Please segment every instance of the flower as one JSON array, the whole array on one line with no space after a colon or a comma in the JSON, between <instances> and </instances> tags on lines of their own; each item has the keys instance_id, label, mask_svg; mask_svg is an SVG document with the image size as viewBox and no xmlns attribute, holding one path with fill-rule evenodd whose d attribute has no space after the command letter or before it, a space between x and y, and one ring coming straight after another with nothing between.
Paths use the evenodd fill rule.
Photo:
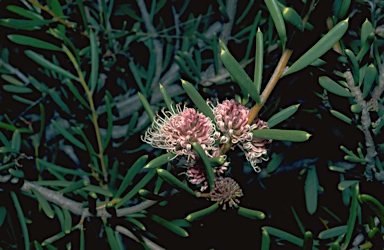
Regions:
<instances>
[{"instance_id":1,"label":"flower","mask_svg":"<svg viewBox=\"0 0 384 250\"><path fill-rule=\"evenodd\" d=\"M208 156L210 156L210 150L217 150L214 145L216 132L215 127L211 120L202 114L197 112L194 108L186 108L186 105L177 104L175 109L168 111L162 110L163 117L157 114L150 128L146 132L142 140L155 147L164 149L175 154L175 157L179 156L186 155L188 159L197 157L197 153L193 150L192 143L195 142L199 143L205 151Z\"/></svg>"},{"instance_id":2,"label":"flower","mask_svg":"<svg viewBox=\"0 0 384 250\"><path fill-rule=\"evenodd\" d=\"M234 100L226 100L219 104L214 108L211 102L207 103L210 105L215 117L215 121L218 128L223 134L220 138L220 143L225 143L230 142L234 144L240 142L247 140L251 140L252 136L250 131L254 128L247 124L248 120L249 109L243 106Z\"/></svg>"},{"instance_id":3,"label":"flower","mask_svg":"<svg viewBox=\"0 0 384 250\"><path fill-rule=\"evenodd\" d=\"M187 164L187 168L186 175L188 177L188 181L193 184L196 185L201 185L200 187L200 191L202 192L206 190L208 188L208 184L206 171L205 166L199 161L195 163L191 163ZM229 164L229 162L225 162L223 165L216 167L213 168L215 174L218 176L222 175L228 169L227 167Z\"/></svg>"},{"instance_id":4,"label":"flower","mask_svg":"<svg viewBox=\"0 0 384 250\"><path fill-rule=\"evenodd\" d=\"M253 137L250 141L246 141L244 142L240 145L239 146L245 154L246 158L251 164L251 165L256 173L260 172L261 168L256 165L259 163L263 161L261 160L265 160L267 159L263 158L267 153L267 145L271 143L272 140L264 139ZM252 124L252 126L256 129L264 129L268 128L268 123L257 118L257 120L256 118Z\"/></svg>"},{"instance_id":5,"label":"flower","mask_svg":"<svg viewBox=\"0 0 384 250\"><path fill-rule=\"evenodd\" d=\"M227 203L230 207L235 207L241 202L237 199L243 196L243 194L242 190L236 181L231 178L228 177L224 178L222 177L218 177L220 178L215 179L215 188L210 192L211 201L215 201L219 202L220 205L223 205L223 211L224 209L225 211Z\"/></svg>"}]
</instances>

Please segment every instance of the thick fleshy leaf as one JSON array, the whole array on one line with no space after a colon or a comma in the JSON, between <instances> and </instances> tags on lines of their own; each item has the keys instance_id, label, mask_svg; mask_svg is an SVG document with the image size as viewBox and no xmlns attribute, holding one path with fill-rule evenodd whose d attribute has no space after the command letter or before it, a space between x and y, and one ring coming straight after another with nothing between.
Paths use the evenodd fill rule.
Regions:
<instances>
[{"instance_id":1,"label":"thick fleshy leaf","mask_svg":"<svg viewBox=\"0 0 384 250\"><path fill-rule=\"evenodd\" d=\"M57 65L47 60L42 56L41 55L34 52L35 51L28 50L24 52L26 55L37 63L44 67L62 75L63 76L69 78L73 80L79 81L79 78L73 75L73 74Z\"/></svg>"},{"instance_id":2,"label":"thick fleshy leaf","mask_svg":"<svg viewBox=\"0 0 384 250\"><path fill-rule=\"evenodd\" d=\"M283 17L279 7L278 6L278 1L276 0L264 0L265 3L269 11L280 39L282 46L284 49L287 38L285 25Z\"/></svg>"},{"instance_id":3,"label":"thick fleshy leaf","mask_svg":"<svg viewBox=\"0 0 384 250\"><path fill-rule=\"evenodd\" d=\"M153 215L151 216L152 220L153 220L165 227L171 231L179 235L180 236L184 237L188 237L189 235L187 231L179 226L178 226L171 222L160 217L156 215Z\"/></svg>"},{"instance_id":4,"label":"thick fleshy leaf","mask_svg":"<svg viewBox=\"0 0 384 250\"><path fill-rule=\"evenodd\" d=\"M348 19L340 22L334 27L324 36L312 47L293 64L289 67L287 71L282 75L284 76L296 72L304 68L316 60L324 54L330 49L332 48L335 43L339 41L348 29Z\"/></svg>"},{"instance_id":5,"label":"thick fleshy leaf","mask_svg":"<svg viewBox=\"0 0 384 250\"><path fill-rule=\"evenodd\" d=\"M205 167L209 187L208 188L211 192L215 184L214 180L215 176L211 163L209 160L209 159L201 145L195 142L193 142L192 145L202 160Z\"/></svg>"},{"instance_id":6,"label":"thick fleshy leaf","mask_svg":"<svg viewBox=\"0 0 384 250\"><path fill-rule=\"evenodd\" d=\"M269 118L268 123L269 128L271 128L282 122L292 116L298 109L300 105L301 104L295 104L297 105L293 105L286 108L273 115L273 116Z\"/></svg>"},{"instance_id":7,"label":"thick fleshy leaf","mask_svg":"<svg viewBox=\"0 0 384 250\"><path fill-rule=\"evenodd\" d=\"M149 181L151 181L155 175L156 173L156 169L151 169L133 188L115 205L116 209L120 207L125 204L128 200L132 199L139 191L141 189L147 185Z\"/></svg>"},{"instance_id":8,"label":"thick fleshy leaf","mask_svg":"<svg viewBox=\"0 0 384 250\"><path fill-rule=\"evenodd\" d=\"M343 225L343 226L334 227L320 232L318 236L319 239L328 239L340 236L341 235L346 233L347 231L348 226L347 225Z\"/></svg>"},{"instance_id":9,"label":"thick fleshy leaf","mask_svg":"<svg viewBox=\"0 0 384 250\"><path fill-rule=\"evenodd\" d=\"M192 84L185 80L181 80L182 84L182 86L188 95L189 97L196 106L199 111L203 114L209 118L213 121L214 121L214 117L213 112L206 102L198 92Z\"/></svg>"},{"instance_id":10,"label":"thick fleshy leaf","mask_svg":"<svg viewBox=\"0 0 384 250\"><path fill-rule=\"evenodd\" d=\"M246 208L242 207L239 206L237 212L238 214L251 219L255 219L262 220L266 218L266 216L263 212L256 210Z\"/></svg>"},{"instance_id":11,"label":"thick fleshy leaf","mask_svg":"<svg viewBox=\"0 0 384 250\"><path fill-rule=\"evenodd\" d=\"M31 188L32 191L40 205L44 212L50 219L54 218L54 213L49 203L48 202L40 192L33 188Z\"/></svg>"},{"instance_id":12,"label":"thick fleshy leaf","mask_svg":"<svg viewBox=\"0 0 384 250\"><path fill-rule=\"evenodd\" d=\"M254 137L266 139L270 139L277 140L285 141L302 142L307 141L310 137L312 135L304 131L298 130L291 130L271 129L263 129L261 130L256 130L252 131Z\"/></svg>"},{"instance_id":13,"label":"thick fleshy leaf","mask_svg":"<svg viewBox=\"0 0 384 250\"><path fill-rule=\"evenodd\" d=\"M291 234L276 228L268 226L263 226L265 227L261 228L267 231L269 235L272 235L279 238L283 240L286 240L298 246L302 247L304 242L303 239L300 238Z\"/></svg>"},{"instance_id":14,"label":"thick fleshy leaf","mask_svg":"<svg viewBox=\"0 0 384 250\"><path fill-rule=\"evenodd\" d=\"M381 202L372 196L367 194L361 194L359 195L358 196L358 200L360 203L368 205L370 208L376 215L379 219L381 224L384 225L384 205L380 203Z\"/></svg>"},{"instance_id":15,"label":"thick fleshy leaf","mask_svg":"<svg viewBox=\"0 0 384 250\"><path fill-rule=\"evenodd\" d=\"M143 167L148 158L148 155L143 155L135 161L135 162L129 169L123 180L114 196L114 198L118 198L127 188L128 186L132 184L132 181L137 174Z\"/></svg>"},{"instance_id":16,"label":"thick fleshy leaf","mask_svg":"<svg viewBox=\"0 0 384 250\"><path fill-rule=\"evenodd\" d=\"M192 213L188 215L185 219L190 222L192 222L201 218L207 215L212 213L218 209L219 208L219 204L218 203L214 203L214 204L208 207Z\"/></svg>"},{"instance_id":17,"label":"thick fleshy leaf","mask_svg":"<svg viewBox=\"0 0 384 250\"><path fill-rule=\"evenodd\" d=\"M323 88L332 93L340 96L347 97L352 97L352 95L350 91L346 88L342 87L341 85L334 81L330 78L326 76L323 76L319 77L319 83Z\"/></svg>"},{"instance_id":18,"label":"thick fleshy leaf","mask_svg":"<svg viewBox=\"0 0 384 250\"><path fill-rule=\"evenodd\" d=\"M176 187L184 190L188 193L194 196L196 196L196 193L184 183L178 179L176 177L166 170L162 169L157 169L157 174L167 182L172 185Z\"/></svg>"},{"instance_id":19,"label":"thick fleshy leaf","mask_svg":"<svg viewBox=\"0 0 384 250\"><path fill-rule=\"evenodd\" d=\"M242 67L231 54L228 50L228 49L220 40L221 52L220 57L225 67L233 78L235 79L236 83L250 95L252 99L258 103L260 103L260 97L256 87L255 89L255 87L254 82L253 82L245 71Z\"/></svg>"},{"instance_id":20,"label":"thick fleshy leaf","mask_svg":"<svg viewBox=\"0 0 384 250\"><path fill-rule=\"evenodd\" d=\"M305 181L304 190L306 202L306 206L308 213L312 215L316 212L317 208L318 198L318 177L316 172L316 168L315 166L311 166L308 171L308 173Z\"/></svg>"},{"instance_id":21,"label":"thick fleshy leaf","mask_svg":"<svg viewBox=\"0 0 384 250\"><path fill-rule=\"evenodd\" d=\"M7 35L8 39L17 44L31 46L37 48L50 50L57 51L61 51L63 50L59 47L49 42L44 41L39 39L28 36L21 35L15 34Z\"/></svg>"}]
</instances>

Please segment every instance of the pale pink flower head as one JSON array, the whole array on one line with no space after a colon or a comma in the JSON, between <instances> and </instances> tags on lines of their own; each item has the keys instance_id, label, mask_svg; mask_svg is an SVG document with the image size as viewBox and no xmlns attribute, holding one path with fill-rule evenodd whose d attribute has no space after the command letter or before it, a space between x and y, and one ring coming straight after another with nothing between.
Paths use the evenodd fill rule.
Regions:
<instances>
[{"instance_id":1,"label":"pale pink flower head","mask_svg":"<svg viewBox=\"0 0 384 250\"><path fill-rule=\"evenodd\" d=\"M267 148L268 144L270 144L272 140L264 139L253 137L250 141L246 141L244 142L240 145L239 146L245 154L246 158L251 164L253 168L257 173L261 171L260 167L257 164L267 159L264 158L267 153ZM252 124L252 127L257 130L262 129L267 129L268 127L268 123L259 119L260 118L256 118Z\"/></svg>"},{"instance_id":2,"label":"pale pink flower head","mask_svg":"<svg viewBox=\"0 0 384 250\"><path fill-rule=\"evenodd\" d=\"M206 171L204 165L199 163L191 163L186 165L188 168L186 173L188 181L193 184L196 185L200 185L201 183L200 190L201 192L205 191L208 187L208 183ZM221 166L217 167L214 167L214 173L218 176L222 175L228 168L226 167L230 164L226 162L226 163Z\"/></svg>"},{"instance_id":3,"label":"pale pink flower head","mask_svg":"<svg viewBox=\"0 0 384 250\"><path fill-rule=\"evenodd\" d=\"M227 177L226 178L220 177L216 179L215 180L215 188L211 191L210 195L211 197L211 201L215 201L219 202L220 205L223 205L223 211L224 209L225 211L227 203L230 207L237 207L240 202L238 198L242 197L243 195L242 189L240 187L236 181L231 178Z\"/></svg>"},{"instance_id":4,"label":"pale pink flower head","mask_svg":"<svg viewBox=\"0 0 384 250\"><path fill-rule=\"evenodd\" d=\"M213 111L215 117L215 121L218 129L223 134L220 138L220 143L225 143L229 142L234 144L240 142L251 140L252 136L250 132L251 126L247 124L248 120L249 109L234 100L226 100L221 103L219 102L215 108L210 101L208 103Z\"/></svg>"},{"instance_id":5,"label":"pale pink flower head","mask_svg":"<svg viewBox=\"0 0 384 250\"><path fill-rule=\"evenodd\" d=\"M157 114L150 128L146 131L145 135L142 139L143 141L148 143L154 147L161 148L173 153L177 156L186 155L188 159L196 157L197 153L193 150L192 143L195 142L199 143L209 156L211 150L216 150L214 137L216 133L215 127L211 120L202 114L197 112L194 108L188 108L184 105L178 104L175 109L168 111L162 110L163 116Z\"/></svg>"}]
</instances>

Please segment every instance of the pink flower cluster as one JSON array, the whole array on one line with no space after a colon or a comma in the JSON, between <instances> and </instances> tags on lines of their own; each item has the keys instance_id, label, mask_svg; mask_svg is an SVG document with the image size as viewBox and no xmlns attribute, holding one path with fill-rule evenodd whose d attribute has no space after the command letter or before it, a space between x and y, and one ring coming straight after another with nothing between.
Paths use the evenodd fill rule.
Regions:
<instances>
[{"instance_id":1,"label":"pink flower cluster","mask_svg":"<svg viewBox=\"0 0 384 250\"><path fill-rule=\"evenodd\" d=\"M224 163L220 166L213 168L218 178L227 170L228 162L225 162L226 156L220 154L220 146L223 144L230 144L233 149L237 145L244 152L247 160L249 161L256 172L261 171L257 164L264 160L270 140L267 140L253 137L252 131L258 129L263 129L268 128L267 123L259 119L257 119L249 125L248 122L249 109L233 100L226 100L214 106L210 101L207 102L214 114L214 121L192 108L187 108L185 105L179 104L173 109L168 111L162 110L161 115L157 114L152 125L146 132L142 140L148 143L154 147L164 149L176 155L174 158L179 157L186 159L186 163L187 169L186 174L189 182L195 185L199 185L201 191L206 190L208 185L205 167L200 161L197 153L193 148L192 143L196 142L201 145L208 157L221 157Z\"/></svg>"}]
</instances>

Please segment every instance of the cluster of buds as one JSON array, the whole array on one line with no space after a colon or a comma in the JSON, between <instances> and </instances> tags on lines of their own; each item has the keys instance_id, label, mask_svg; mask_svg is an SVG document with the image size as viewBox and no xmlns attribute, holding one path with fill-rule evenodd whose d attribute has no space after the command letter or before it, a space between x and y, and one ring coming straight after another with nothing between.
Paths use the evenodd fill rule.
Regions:
<instances>
[{"instance_id":1,"label":"cluster of buds","mask_svg":"<svg viewBox=\"0 0 384 250\"><path fill-rule=\"evenodd\" d=\"M187 108L185 104L180 104L168 111L163 110L157 114L152 125L146 132L142 140L154 147L164 149L175 155L173 159L178 157L186 160L186 175L189 182L200 187L200 191L204 191L208 188L207 176L204 165L199 158L198 154L193 147L193 143L197 143L201 146L208 157L219 157L223 159L223 164L214 168L214 172L218 181L222 182L221 176L225 173L229 164L226 160L225 152L221 152L220 149L224 144L230 145L231 150L237 145L242 150L255 171L259 173L260 169L257 164L264 160L267 151L267 146L272 141L253 137L252 131L260 129L268 128L267 123L258 118L249 124L248 121L249 109L233 100L226 100L216 105L209 101L207 103L211 108L214 115L214 121L192 108ZM235 199L227 197L225 203L231 201L230 206L234 205ZM239 191L234 192L239 195ZM237 185L228 185L232 187Z\"/></svg>"}]
</instances>

